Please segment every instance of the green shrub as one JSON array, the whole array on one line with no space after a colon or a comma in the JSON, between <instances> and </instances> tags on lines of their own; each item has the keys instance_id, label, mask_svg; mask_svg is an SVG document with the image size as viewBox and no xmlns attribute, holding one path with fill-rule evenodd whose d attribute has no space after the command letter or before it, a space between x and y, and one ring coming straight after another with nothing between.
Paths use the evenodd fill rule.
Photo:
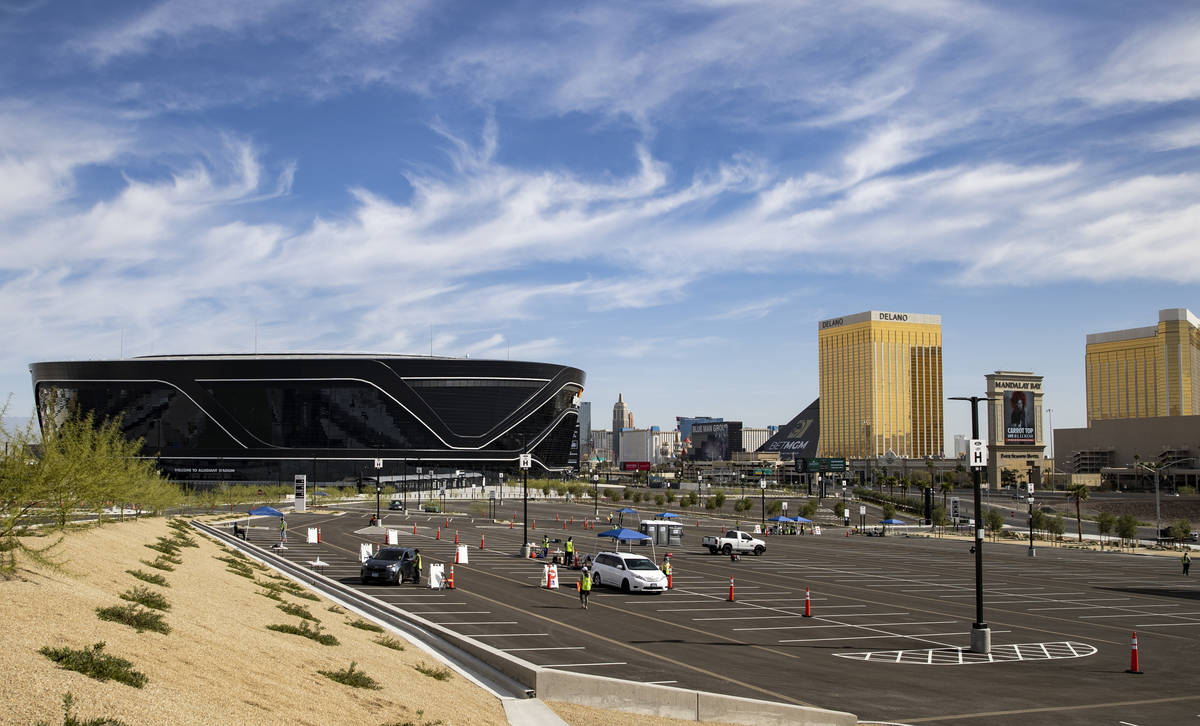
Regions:
<instances>
[{"instance_id":1,"label":"green shrub","mask_svg":"<svg viewBox=\"0 0 1200 726\"><path fill-rule=\"evenodd\" d=\"M174 571L174 567L168 563L164 562L160 558L154 561L140 560L141 563L149 567L165 571Z\"/></svg>"},{"instance_id":2,"label":"green shrub","mask_svg":"<svg viewBox=\"0 0 1200 726\"><path fill-rule=\"evenodd\" d=\"M144 587L138 587L123 593L119 596L122 599L140 604L148 608L166 611L171 609L171 606L163 595Z\"/></svg>"},{"instance_id":3,"label":"green shrub","mask_svg":"<svg viewBox=\"0 0 1200 726\"><path fill-rule=\"evenodd\" d=\"M125 722L115 719L111 719L106 717L82 719L77 717L72 713L74 705L74 699L72 693L68 692L63 696L63 709L64 713L63 722L63 726L129 726ZM39 721L36 726L50 726L47 721Z\"/></svg>"},{"instance_id":4,"label":"green shrub","mask_svg":"<svg viewBox=\"0 0 1200 726\"><path fill-rule=\"evenodd\" d=\"M322 632L322 626L318 623L310 626L309 621L302 621L299 627L286 624L279 624L267 625L266 628L273 631L297 635L311 639L323 645L331 646L339 645L339 641L333 635Z\"/></svg>"},{"instance_id":5,"label":"green shrub","mask_svg":"<svg viewBox=\"0 0 1200 726\"><path fill-rule=\"evenodd\" d=\"M312 615L308 609L301 605L289 603L277 605L277 608L288 614L308 620L319 622L318 618Z\"/></svg>"},{"instance_id":6,"label":"green shrub","mask_svg":"<svg viewBox=\"0 0 1200 726\"><path fill-rule=\"evenodd\" d=\"M657 494L654 498L655 504L660 507L664 506L666 502L666 497L662 494Z\"/></svg>"},{"instance_id":7,"label":"green shrub","mask_svg":"<svg viewBox=\"0 0 1200 726\"><path fill-rule=\"evenodd\" d=\"M268 598L279 602L283 602L283 599L279 591L277 590L266 589L257 591L257 594L261 595Z\"/></svg>"},{"instance_id":8,"label":"green shrub","mask_svg":"<svg viewBox=\"0 0 1200 726\"><path fill-rule=\"evenodd\" d=\"M147 573L141 570L126 570L127 573L140 580L153 584L165 587L169 587L168 581L162 576L157 574Z\"/></svg>"},{"instance_id":9,"label":"green shrub","mask_svg":"<svg viewBox=\"0 0 1200 726\"><path fill-rule=\"evenodd\" d=\"M414 666L415 670L438 681L447 681L451 676L451 671L445 667L438 667L428 666L422 663Z\"/></svg>"},{"instance_id":10,"label":"green shrub","mask_svg":"<svg viewBox=\"0 0 1200 726\"><path fill-rule=\"evenodd\" d=\"M343 614L346 612L339 606L335 604L327 608L328 612L339 614Z\"/></svg>"},{"instance_id":11,"label":"green shrub","mask_svg":"<svg viewBox=\"0 0 1200 726\"><path fill-rule=\"evenodd\" d=\"M186 547L199 548L199 543L195 538L181 531L174 534L169 541L173 544L180 547Z\"/></svg>"},{"instance_id":12,"label":"green shrub","mask_svg":"<svg viewBox=\"0 0 1200 726\"><path fill-rule=\"evenodd\" d=\"M122 658L102 653L106 643L102 641L96 643L89 648L79 650L66 647L58 648L42 647L38 652L55 662L62 668L74 671L100 681L112 680L141 689L148 680L145 674L134 670L131 662Z\"/></svg>"},{"instance_id":13,"label":"green shrub","mask_svg":"<svg viewBox=\"0 0 1200 726\"><path fill-rule=\"evenodd\" d=\"M374 632L380 633L384 632L384 628L372 623L359 619L348 621L346 624L359 629Z\"/></svg>"},{"instance_id":14,"label":"green shrub","mask_svg":"<svg viewBox=\"0 0 1200 726\"><path fill-rule=\"evenodd\" d=\"M405 647L402 641L396 638L387 635L383 635L372 640L374 642L388 648L399 651L404 651Z\"/></svg>"},{"instance_id":15,"label":"green shrub","mask_svg":"<svg viewBox=\"0 0 1200 726\"><path fill-rule=\"evenodd\" d=\"M336 671L331 671L319 670L318 673L325 676L330 679L342 684L357 688L364 688L378 690L382 688L375 680L361 670L356 670L356 662L352 661L348 669Z\"/></svg>"},{"instance_id":16,"label":"green shrub","mask_svg":"<svg viewBox=\"0 0 1200 726\"><path fill-rule=\"evenodd\" d=\"M144 545L145 547L159 552L164 554L173 556L179 554L179 546L166 537L159 537L156 542Z\"/></svg>"},{"instance_id":17,"label":"green shrub","mask_svg":"<svg viewBox=\"0 0 1200 726\"><path fill-rule=\"evenodd\" d=\"M170 629L160 614L142 608L134 604L124 606L114 606L96 609L97 616L103 620L117 622L133 627L140 633L148 630L168 635Z\"/></svg>"},{"instance_id":18,"label":"green shrub","mask_svg":"<svg viewBox=\"0 0 1200 726\"><path fill-rule=\"evenodd\" d=\"M311 593L298 584L293 581L284 579L279 586L293 596L303 599L314 601L318 601L319 597Z\"/></svg>"}]
</instances>

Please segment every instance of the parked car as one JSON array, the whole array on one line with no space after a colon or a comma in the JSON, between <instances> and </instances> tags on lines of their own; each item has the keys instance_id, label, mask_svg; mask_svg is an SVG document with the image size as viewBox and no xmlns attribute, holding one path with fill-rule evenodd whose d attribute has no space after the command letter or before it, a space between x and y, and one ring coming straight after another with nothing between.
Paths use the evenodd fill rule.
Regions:
<instances>
[{"instance_id":1,"label":"parked car","mask_svg":"<svg viewBox=\"0 0 1200 726\"><path fill-rule=\"evenodd\" d=\"M416 582L420 579L415 566L415 552L413 548L403 547L383 547L362 563L360 570L360 583L365 584L376 582L390 582L398 585L408 580Z\"/></svg>"},{"instance_id":2,"label":"parked car","mask_svg":"<svg viewBox=\"0 0 1200 726\"><path fill-rule=\"evenodd\" d=\"M667 577L650 558L632 553L601 552L594 557L591 564L592 570L591 576L594 586L605 586L618 587L624 592L638 591L643 592L664 592L667 585Z\"/></svg>"},{"instance_id":3,"label":"parked car","mask_svg":"<svg viewBox=\"0 0 1200 726\"><path fill-rule=\"evenodd\" d=\"M390 511L404 511L404 502L401 500L391 500L388 507Z\"/></svg>"},{"instance_id":4,"label":"parked car","mask_svg":"<svg viewBox=\"0 0 1200 726\"><path fill-rule=\"evenodd\" d=\"M435 513L439 513L439 506L435 504L424 504L423 507L423 511L428 512Z\"/></svg>"}]
</instances>

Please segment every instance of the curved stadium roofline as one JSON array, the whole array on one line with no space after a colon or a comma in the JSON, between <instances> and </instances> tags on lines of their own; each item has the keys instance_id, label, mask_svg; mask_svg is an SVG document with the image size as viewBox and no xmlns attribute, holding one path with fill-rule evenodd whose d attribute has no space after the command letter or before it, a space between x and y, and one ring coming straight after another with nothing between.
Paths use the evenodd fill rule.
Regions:
<instances>
[{"instance_id":1,"label":"curved stadium roofline","mask_svg":"<svg viewBox=\"0 0 1200 726\"><path fill-rule=\"evenodd\" d=\"M73 412L92 413L99 419L120 417L126 435L144 440L144 455L155 457L169 476L190 480L199 469L223 480L290 480L289 471L309 473L324 461L331 480L362 469L365 462L383 461L466 467L509 467L527 446L538 464L550 470L571 469L579 400L585 380L583 370L551 363L366 353L158 355L114 360L39 362L30 366L42 427Z\"/></svg>"}]
</instances>

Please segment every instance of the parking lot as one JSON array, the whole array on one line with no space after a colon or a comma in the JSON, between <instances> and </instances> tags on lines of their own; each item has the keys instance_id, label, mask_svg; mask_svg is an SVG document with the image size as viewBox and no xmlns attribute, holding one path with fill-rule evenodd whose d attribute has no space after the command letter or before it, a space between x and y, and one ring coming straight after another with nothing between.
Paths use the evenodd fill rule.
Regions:
<instances>
[{"instance_id":1,"label":"parking lot","mask_svg":"<svg viewBox=\"0 0 1200 726\"><path fill-rule=\"evenodd\" d=\"M375 503L342 511L289 515L288 558L296 562L322 561L324 574L538 665L606 676L849 711L863 719L903 723L968 722L982 724L1175 724L1198 721L1200 698L1194 689L1196 640L1200 632L1200 589L1181 573L1177 560L1040 547L1034 559L1020 545L988 545L985 550L985 618L992 629L993 654L984 660L964 652L974 614L973 558L963 540L845 536L841 528L826 528L821 536L770 536L766 555L733 561L700 549L700 536L717 532L729 521L684 514L685 544L672 550L674 589L664 594L627 594L606 587L593 591L589 610L580 609L575 587L578 573L561 569L559 590L542 588L542 562L518 558L522 528L467 515L384 512L384 526L397 530L400 545L420 547L426 564L453 561L455 533L469 548L469 564L455 566L456 590L358 585L358 544L382 541L384 529L367 527ZM573 536L581 554L613 549L611 544L585 527L592 505L539 502L530 504L531 538ZM1128 674L1131 635L1137 630L1143 675ZM277 528L251 529L251 541L268 546L278 540ZM303 532L308 527L322 527L322 544L303 544ZM520 502L507 502L497 515L501 520L520 515ZM803 617L806 587L810 593L813 617ZM734 576L735 600L728 601L730 577ZM633 547L650 556L651 547Z\"/></svg>"}]
</instances>

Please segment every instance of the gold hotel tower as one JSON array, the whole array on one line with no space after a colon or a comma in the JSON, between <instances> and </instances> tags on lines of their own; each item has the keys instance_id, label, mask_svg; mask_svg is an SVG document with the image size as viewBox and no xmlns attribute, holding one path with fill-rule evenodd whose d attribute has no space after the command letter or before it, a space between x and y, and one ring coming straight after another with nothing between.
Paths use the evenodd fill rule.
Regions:
<instances>
[{"instance_id":1,"label":"gold hotel tower","mask_svg":"<svg viewBox=\"0 0 1200 726\"><path fill-rule=\"evenodd\" d=\"M871 311L822 321L818 324L820 417L819 457L875 458L891 453L903 458L939 457L943 452L943 406L941 317L937 315Z\"/></svg>"},{"instance_id":2,"label":"gold hotel tower","mask_svg":"<svg viewBox=\"0 0 1200 726\"><path fill-rule=\"evenodd\" d=\"M1200 320L1186 308L1160 309L1158 325L1088 335L1085 358L1088 421L1111 419L1196 415L1200 414Z\"/></svg>"}]
</instances>

